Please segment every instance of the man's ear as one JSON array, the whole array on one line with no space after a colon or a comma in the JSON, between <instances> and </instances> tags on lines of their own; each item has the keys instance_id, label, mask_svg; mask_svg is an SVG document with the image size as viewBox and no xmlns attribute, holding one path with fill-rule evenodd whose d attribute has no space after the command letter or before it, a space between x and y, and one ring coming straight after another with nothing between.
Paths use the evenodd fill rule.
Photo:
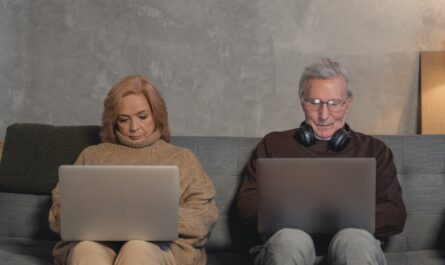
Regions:
<instances>
[{"instance_id":1,"label":"man's ear","mask_svg":"<svg viewBox=\"0 0 445 265\"><path fill-rule=\"evenodd\" d=\"M349 112L349 111L352 106L354 99L355 98L351 96L350 98L349 96L348 102L345 104L347 104L346 109L347 107L347 112Z\"/></svg>"},{"instance_id":2,"label":"man's ear","mask_svg":"<svg viewBox=\"0 0 445 265\"><path fill-rule=\"evenodd\" d=\"M304 104L303 98L299 97L300 107L301 105L301 110L304 112L303 102Z\"/></svg>"}]
</instances>

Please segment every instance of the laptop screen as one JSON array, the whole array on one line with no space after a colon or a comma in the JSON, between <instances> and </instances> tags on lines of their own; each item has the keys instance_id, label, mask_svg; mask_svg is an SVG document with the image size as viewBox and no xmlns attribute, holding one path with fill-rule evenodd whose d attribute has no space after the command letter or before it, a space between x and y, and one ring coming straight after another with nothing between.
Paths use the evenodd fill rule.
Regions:
<instances>
[{"instance_id":1,"label":"laptop screen","mask_svg":"<svg viewBox=\"0 0 445 265\"><path fill-rule=\"evenodd\" d=\"M59 180L61 207L61 237L65 240L124 241L131 240L160 241L168 241L177 239L178 235L179 174L177 166L60 166L59 171Z\"/></svg>"},{"instance_id":2,"label":"laptop screen","mask_svg":"<svg viewBox=\"0 0 445 265\"><path fill-rule=\"evenodd\" d=\"M257 160L259 205L258 206L258 232L266 234L272 234L282 228L297 228L314 235L320 235L333 234L344 228L361 228L373 233L375 228L375 199L376 163L374 158L261 158Z\"/></svg>"}]
</instances>

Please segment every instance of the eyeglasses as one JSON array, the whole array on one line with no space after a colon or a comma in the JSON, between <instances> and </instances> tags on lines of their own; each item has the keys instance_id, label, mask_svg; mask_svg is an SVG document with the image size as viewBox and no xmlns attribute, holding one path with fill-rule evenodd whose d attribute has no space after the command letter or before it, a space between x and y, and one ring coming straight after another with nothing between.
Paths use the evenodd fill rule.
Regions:
<instances>
[{"instance_id":1,"label":"eyeglasses","mask_svg":"<svg viewBox=\"0 0 445 265\"><path fill-rule=\"evenodd\" d=\"M308 112L316 112L320 110L323 104L326 104L329 111L329 112L334 113L340 112L343 108L344 104L346 103L349 98L344 99L346 100L335 99L331 99L326 101L327 102L320 100L322 99L314 98L308 98L304 97L303 100L303 104L305 108Z\"/></svg>"}]
</instances>

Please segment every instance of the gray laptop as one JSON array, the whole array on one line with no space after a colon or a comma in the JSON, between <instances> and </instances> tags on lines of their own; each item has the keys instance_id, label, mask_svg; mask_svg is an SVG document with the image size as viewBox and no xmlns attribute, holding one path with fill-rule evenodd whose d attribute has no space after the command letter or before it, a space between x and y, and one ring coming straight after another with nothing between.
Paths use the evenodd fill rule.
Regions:
<instances>
[{"instance_id":1,"label":"gray laptop","mask_svg":"<svg viewBox=\"0 0 445 265\"><path fill-rule=\"evenodd\" d=\"M61 236L63 240L72 241L86 240L101 241L121 241L134 240L157 241L170 241L178 238L179 173L177 166L60 166L59 171L59 176L61 211Z\"/></svg>"},{"instance_id":2,"label":"gray laptop","mask_svg":"<svg viewBox=\"0 0 445 265\"><path fill-rule=\"evenodd\" d=\"M373 233L375 229L375 201L376 163L374 158L261 158L257 160L258 184L258 232L266 234L272 234L282 228L295 228L303 230L312 235L332 235L344 228L361 228Z\"/></svg>"}]
</instances>

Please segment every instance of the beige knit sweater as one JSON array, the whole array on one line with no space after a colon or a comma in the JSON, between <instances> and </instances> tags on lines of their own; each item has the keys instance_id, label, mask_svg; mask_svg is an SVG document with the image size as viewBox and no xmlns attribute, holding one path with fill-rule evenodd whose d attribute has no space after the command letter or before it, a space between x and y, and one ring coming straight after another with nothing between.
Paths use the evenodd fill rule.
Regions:
<instances>
[{"instance_id":1,"label":"beige knit sweater","mask_svg":"<svg viewBox=\"0 0 445 265\"><path fill-rule=\"evenodd\" d=\"M76 162L79 165L175 165L179 168L180 176L179 217L179 239L169 244L178 265L202 265L206 264L207 259L204 247L210 232L218 217L218 212L215 202L215 192L213 184L202 168L198 160L190 150L174 146L161 139L157 131L141 144L117 134L121 144L104 143L88 147L81 153ZM60 234L60 196L58 186L52 191L53 203L49 215L49 223L52 230ZM64 264L73 242L61 241L54 247L53 254L56 265Z\"/></svg>"}]
</instances>

